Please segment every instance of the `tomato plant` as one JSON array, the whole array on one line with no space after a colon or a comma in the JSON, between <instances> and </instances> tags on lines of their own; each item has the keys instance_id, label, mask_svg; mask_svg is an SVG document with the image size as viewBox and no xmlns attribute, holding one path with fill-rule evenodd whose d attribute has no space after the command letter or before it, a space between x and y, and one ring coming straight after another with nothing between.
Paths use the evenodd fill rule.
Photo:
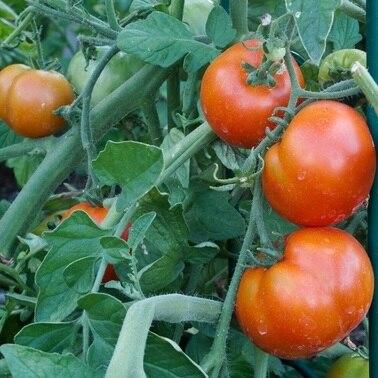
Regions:
<instances>
[{"instance_id":1,"label":"tomato plant","mask_svg":"<svg viewBox=\"0 0 378 378\"><path fill-rule=\"evenodd\" d=\"M259 40L248 40L230 47L212 62L205 72L201 85L201 103L205 117L217 135L227 142L238 147L250 148L254 146L264 137L266 128L273 128L275 124L268 119L273 113L275 108L286 106L289 100L291 84L287 71L280 72L275 75L276 83L272 88L266 85L253 85L247 83L248 72L243 68L242 63L247 63L256 68L261 64L264 54ZM297 64L293 62L300 85L304 85L303 77Z\"/></svg>"},{"instance_id":2,"label":"tomato plant","mask_svg":"<svg viewBox=\"0 0 378 378\"><path fill-rule=\"evenodd\" d=\"M51 71L33 70L21 65L12 65L2 70L1 81L1 94L5 100L1 107L2 117L17 134L27 137L34 138L38 138L56 133L63 125L64 119L52 113L62 106L70 104L74 98L73 91L70 85L63 75L57 72Z\"/></svg>"},{"instance_id":3,"label":"tomato plant","mask_svg":"<svg viewBox=\"0 0 378 378\"><path fill-rule=\"evenodd\" d=\"M330 101L318 101L305 107L293 118L281 141L273 146L266 155L262 182L264 193L272 207L291 222L306 226L324 226L340 222L351 215L362 203L368 196L374 177L376 162L376 157L373 142L367 125L363 117L354 109L338 102Z\"/></svg>"},{"instance_id":4,"label":"tomato plant","mask_svg":"<svg viewBox=\"0 0 378 378\"><path fill-rule=\"evenodd\" d=\"M111 59L99 77L92 93L91 103L95 105L98 103L121 85L143 66L143 62L131 55L120 52ZM67 77L75 89L78 94L82 93L88 80L96 67L98 59L104 56L105 52L108 51L108 47L98 47L96 50L96 59L89 59L88 66L83 52L79 51L73 56L69 64L67 72Z\"/></svg>"},{"instance_id":5,"label":"tomato plant","mask_svg":"<svg viewBox=\"0 0 378 378\"><path fill-rule=\"evenodd\" d=\"M88 215L96 224L100 224L104 219L108 213L108 208L102 207L94 206L87 202L82 202L75 205L63 212L62 216L62 220L68 218L73 212L78 211L83 211L88 214ZM112 265L108 265L104 273L102 280L103 284L113 280L117 280L118 277L113 266ZM129 223L121 234L121 238L124 240L128 240L129 230L131 226Z\"/></svg>"},{"instance_id":6,"label":"tomato plant","mask_svg":"<svg viewBox=\"0 0 378 378\"><path fill-rule=\"evenodd\" d=\"M373 296L373 271L365 250L352 236L340 230L329 228L310 228L297 231L288 236L282 261L269 268L248 268L243 275L238 291L236 305L236 314L242 329L257 346L270 353L285 358L292 359L312 356L347 336L361 321L368 311Z\"/></svg>"},{"instance_id":7,"label":"tomato plant","mask_svg":"<svg viewBox=\"0 0 378 378\"><path fill-rule=\"evenodd\" d=\"M136 0L74 1L68 0L0 1L0 376L28 377L33 376L134 377L180 376L221 378L325 376L339 357L356 350L370 361L372 372L378 364L375 340L378 334L373 297L376 246L375 185L371 190L376 162L374 126L374 109L378 109L378 89L374 79L374 17L364 1L306 0L286 1ZM365 317L371 302L373 311Z\"/></svg>"},{"instance_id":8,"label":"tomato plant","mask_svg":"<svg viewBox=\"0 0 378 378\"><path fill-rule=\"evenodd\" d=\"M356 354L348 354L339 358L332 366L328 373L327 372L326 378L352 378L356 377L367 378L369 377L369 364L368 360Z\"/></svg>"}]
</instances>

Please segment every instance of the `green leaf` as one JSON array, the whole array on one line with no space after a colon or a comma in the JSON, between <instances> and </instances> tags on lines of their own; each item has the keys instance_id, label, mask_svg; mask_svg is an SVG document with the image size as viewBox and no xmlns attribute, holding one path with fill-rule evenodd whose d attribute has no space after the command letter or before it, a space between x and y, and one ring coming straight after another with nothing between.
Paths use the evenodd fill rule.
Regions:
<instances>
[{"instance_id":1,"label":"green leaf","mask_svg":"<svg viewBox=\"0 0 378 378\"><path fill-rule=\"evenodd\" d=\"M20 142L22 138L16 134L7 126L0 120L0 148L6 147L13 144Z\"/></svg>"},{"instance_id":2,"label":"green leaf","mask_svg":"<svg viewBox=\"0 0 378 378\"><path fill-rule=\"evenodd\" d=\"M164 67L169 67L188 53L192 53L194 60L206 61L210 61L218 52L215 48L195 40L189 29L179 20L165 13L156 11L152 13L144 20L137 21L129 24L119 33L117 40L117 44L120 49L126 52L136 55L141 59L147 62ZM191 65L196 65L193 61Z\"/></svg>"},{"instance_id":3,"label":"green leaf","mask_svg":"<svg viewBox=\"0 0 378 378\"><path fill-rule=\"evenodd\" d=\"M300 39L311 60L318 65L326 49L326 41L330 32L333 22L335 11L340 4L340 0L285 0L286 6L288 11L293 13Z\"/></svg>"},{"instance_id":4,"label":"green leaf","mask_svg":"<svg viewBox=\"0 0 378 378\"><path fill-rule=\"evenodd\" d=\"M329 35L328 40L333 43L333 50L337 50L349 48L353 48L357 43L361 41L362 37L359 31L359 21L351 17L340 11L336 11L333 25Z\"/></svg>"},{"instance_id":5,"label":"green leaf","mask_svg":"<svg viewBox=\"0 0 378 378\"><path fill-rule=\"evenodd\" d=\"M114 351L114 346L108 344L101 338L95 335L93 341L88 350L87 357L87 362L92 368L97 369L101 369L100 371L103 377L105 376L107 367L110 361Z\"/></svg>"},{"instance_id":6,"label":"green leaf","mask_svg":"<svg viewBox=\"0 0 378 378\"><path fill-rule=\"evenodd\" d=\"M38 377L45 377L64 378L71 377L94 378L101 377L98 373L91 369L75 356L71 354L62 355L55 353L47 353L32 348L14 344L5 344L0 347L0 351L4 356L13 378Z\"/></svg>"},{"instance_id":7,"label":"green leaf","mask_svg":"<svg viewBox=\"0 0 378 378\"><path fill-rule=\"evenodd\" d=\"M81 297L78 301L78 306L85 311L89 319L91 329L94 334L104 340L109 345L115 346L126 313L126 309L122 302L115 298L107 294L101 293L91 293Z\"/></svg>"},{"instance_id":8,"label":"green leaf","mask_svg":"<svg viewBox=\"0 0 378 378\"><path fill-rule=\"evenodd\" d=\"M169 5L169 0L133 0L129 10L131 12L143 10L146 10L161 6L162 5Z\"/></svg>"},{"instance_id":9,"label":"green leaf","mask_svg":"<svg viewBox=\"0 0 378 378\"><path fill-rule=\"evenodd\" d=\"M60 353L72 347L74 343L76 335L76 331L75 322L67 322L65 323L35 323L25 326L15 337L15 343L18 344L30 347L46 352L55 352Z\"/></svg>"},{"instance_id":10,"label":"green leaf","mask_svg":"<svg viewBox=\"0 0 378 378\"><path fill-rule=\"evenodd\" d=\"M179 205L171 208L168 200L168 196L160 193L157 189L153 189L142 199L135 216L138 217L149 212L154 212L157 214L155 219L146 233L145 240L145 244L147 244L147 253L150 254L149 245L152 245L160 254L159 256L166 255L182 257L183 247L187 245L188 230L183 218L182 209Z\"/></svg>"},{"instance_id":11,"label":"green leaf","mask_svg":"<svg viewBox=\"0 0 378 378\"><path fill-rule=\"evenodd\" d=\"M142 215L134 221L130 230L128 241L128 245L129 245L132 251L135 251L139 245L143 240L147 231L153 222L156 217L156 212L150 212Z\"/></svg>"},{"instance_id":12,"label":"green leaf","mask_svg":"<svg viewBox=\"0 0 378 378\"><path fill-rule=\"evenodd\" d=\"M185 378L200 378L207 377L206 373L201 368L198 364L191 360L189 356L185 354L177 344L171 340L150 332L148 336L144 362L144 368L146 375L150 378L175 377Z\"/></svg>"},{"instance_id":13,"label":"green leaf","mask_svg":"<svg viewBox=\"0 0 378 378\"><path fill-rule=\"evenodd\" d=\"M184 217L190 231L190 240L197 243L210 240L225 240L241 236L245 230L245 223L243 218L239 212L232 206L228 202L230 198L228 193L211 190L201 185L196 185L198 186L193 188L190 196L184 204L185 211Z\"/></svg>"},{"instance_id":14,"label":"green leaf","mask_svg":"<svg viewBox=\"0 0 378 378\"><path fill-rule=\"evenodd\" d=\"M127 262L128 264L131 257L129 253L129 245L124 240L114 236L106 236L100 239L100 243L103 249L104 257L108 263L114 264Z\"/></svg>"},{"instance_id":15,"label":"green leaf","mask_svg":"<svg viewBox=\"0 0 378 378\"><path fill-rule=\"evenodd\" d=\"M219 247L215 244L210 242L205 242L207 243L202 243L194 247L188 247L185 251L184 256L185 260L192 264L205 264L212 260L216 256L219 251Z\"/></svg>"},{"instance_id":16,"label":"green leaf","mask_svg":"<svg viewBox=\"0 0 378 378\"><path fill-rule=\"evenodd\" d=\"M125 207L133 203L149 191L154 185L163 170L164 164L162 150L157 147L137 142L130 141L124 142L115 142L109 141L93 163L93 168L96 174L102 183L109 185L118 184L123 188L120 198L119 206Z\"/></svg>"},{"instance_id":17,"label":"green leaf","mask_svg":"<svg viewBox=\"0 0 378 378\"><path fill-rule=\"evenodd\" d=\"M37 321L58 321L63 319L71 313L76 307L76 301L79 295L76 291L68 286L64 278L63 273L66 267L71 263L85 257L100 257L102 250L100 243L100 238L108 234L108 231L101 230L98 226L94 224L87 214L81 211L76 211L70 217L62 222L53 232L45 233L45 238L51 247L36 274L36 282L40 289L38 297L35 316Z\"/></svg>"},{"instance_id":18,"label":"green leaf","mask_svg":"<svg viewBox=\"0 0 378 378\"><path fill-rule=\"evenodd\" d=\"M180 274L183 270L185 265L182 260L168 255L163 256L148 266L144 268L139 272L140 276L140 282L143 292L155 292L160 290L167 286L175 280Z\"/></svg>"},{"instance_id":19,"label":"green leaf","mask_svg":"<svg viewBox=\"0 0 378 378\"><path fill-rule=\"evenodd\" d=\"M87 256L75 261L71 263L64 269L63 274L64 279L68 287L74 289L77 293L82 294L86 293L90 291L93 285L95 278L95 264L97 260L98 262L98 257L94 256Z\"/></svg>"},{"instance_id":20,"label":"green leaf","mask_svg":"<svg viewBox=\"0 0 378 378\"><path fill-rule=\"evenodd\" d=\"M25 155L18 157L8 159L6 164L8 167L13 169L18 185L22 187L24 186L43 160L44 156L42 155Z\"/></svg>"},{"instance_id":21,"label":"green leaf","mask_svg":"<svg viewBox=\"0 0 378 378\"><path fill-rule=\"evenodd\" d=\"M234 39L236 35L236 30L232 28L232 21L229 15L226 11L222 6L215 6L210 13L206 23L206 33L217 47L223 48L227 46Z\"/></svg>"},{"instance_id":22,"label":"green leaf","mask_svg":"<svg viewBox=\"0 0 378 378\"><path fill-rule=\"evenodd\" d=\"M10 7L1 0L0 1L0 18L4 18L8 20L13 21L17 18L17 13Z\"/></svg>"}]
</instances>

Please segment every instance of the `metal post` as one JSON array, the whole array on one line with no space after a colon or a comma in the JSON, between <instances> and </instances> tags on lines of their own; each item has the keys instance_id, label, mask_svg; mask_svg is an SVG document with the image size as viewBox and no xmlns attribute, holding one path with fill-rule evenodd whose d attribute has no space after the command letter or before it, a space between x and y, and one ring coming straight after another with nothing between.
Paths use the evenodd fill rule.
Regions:
<instances>
[{"instance_id":1,"label":"metal post","mask_svg":"<svg viewBox=\"0 0 378 378\"><path fill-rule=\"evenodd\" d=\"M378 179L376 174L375 182L372 189L370 198L368 222L369 226L368 244L368 248L375 275L375 292L371 309L369 315L369 326L370 372L370 378L378 378ZM367 62L369 71L373 78L378 81L378 0L367 0L367 27L366 31L367 57ZM371 132L372 133L376 148L378 148L378 118L373 109L369 107L367 115Z\"/></svg>"}]
</instances>

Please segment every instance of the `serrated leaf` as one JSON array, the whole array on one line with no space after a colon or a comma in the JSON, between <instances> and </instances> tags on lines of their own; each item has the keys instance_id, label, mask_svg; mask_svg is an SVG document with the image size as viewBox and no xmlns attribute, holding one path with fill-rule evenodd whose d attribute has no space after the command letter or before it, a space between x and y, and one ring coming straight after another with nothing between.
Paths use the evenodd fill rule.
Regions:
<instances>
[{"instance_id":1,"label":"serrated leaf","mask_svg":"<svg viewBox=\"0 0 378 378\"><path fill-rule=\"evenodd\" d=\"M63 323L35 323L25 326L15 337L15 343L18 344L31 347L46 352L56 352L60 353L72 347L76 336L76 331L75 322L67 322Z\"/></svg>"},{"instance_id":2,"label":"serrated leaf","mask_svg":"<svg viewBox=\"0 0 378 378\"><path fill-rule=\"evenodd\" d=\"M89 218L87 214L81 211L76 211L70 217L62 222L53 232L45 233L45 238L51 247L36 274L36 282L40 289L38 297L35 316L37 321L58 321L63 319L71 313L76 307L76 301L79 297L78 293L67 285L64 278L63 273L67 265L84 257L100 257L102 250L100 243L100 238L108 234L108 231L102 230Z\"/></svg>"},{"instance_id":3,"label":"serrated leaf","mask_svg":"<svg viewBox=\"0 0 378 378\"><path fill-rule=\"evenodd\" d=\"M62 355L55 353L47 353L32 348L14 344L5 344L0 347L0 351L4 356L9 369L13 378L38 377L44 377L65 378L70 377L93 378L99 378L101 375L88 367L78 358L71 354Z\"/></svg>"},{"instance_id":4,"label":"serrated leaf","mask_svg":"<svg viewBox=\"0 0 378 378\"><path fill-rule=\"evenodd\" d=\"M205 56L208 61L212 58L217 50L210 46L195 40L189 29L179 20L165 13L156 11L152 13L144 20L137 21L129 24L119 34L117 40L117 46L124 51L135 55L147 62L164 67L169 67L188 53L196 54L202 62Z\"/></svg>"},{"instance_id":5,"label":"serrated leaf","mask_svg":"<svg viewBox=\"0 0 378 378\"><path fill-rule=\"evenodd\" d=\"M150 227L156 216L156 212L150 212L142 215L134 221L130 230L128 241L128 245L130 246L131 250L135 251L139 245L143 240L148 229Z\"/></svg>"},{"instance_id":6,"label":"serrated leaf","mask_svg":"<svg viewBox=\"0 0 378 378\"><path fill-rule=\"evenodd\" d=\"M144 268L139 272L140 276L140 282L143 292L155 292L160 290L167 286L175 280L183 270L185 265L182 260L174 256L165 255L155 261L151 264Z\"/></svg>"},{"instance_id":7,"label":"serrated leaf","mask_svg":"<svg viewBox=\"0 0 378 378\"><path fill-rule=\"evenodd\" d=\"M194 362L191 358L182 351L178 344L171 340L150 332L148 336L144 362L144 368L148 377L153 378L159 378L167 376L186 378L202 378L207 376L200 366Z\"/></svg>"},{"instance_id":8,"label":"serrated leaf","mask_svg":"<svg viewBox=\"0 0 378 378\"><path fill-rule=\"evenodd\" d=\"M101 182L107 185L111 185L116 184L121 186L123 190L119 198L119 206L124 207L129 206L149 191L154 185L161 173L164 167L163 154L160 148L142 143L130 141L124 142L113 142L109 141L104 149L93 162L93 168L97 176Z\"/></svg>"},{"instance_id":9,"label":"serrated leaf","mask_svg":"<svg viewBox=\"0 0 378 378\"><path fill-rule=\"evenodd\" d=\"M215 6L210 13L206 23L206 33L217 47L223 48L227 46L234 39L236 35L236 30L232 28L232 21L229 15L226 11L222 6Z\"/></svg>"},{"instance_id":10,"label":"serrated leaf","mask_svg":"<svg viewBox=\"0 0 378 378\"><path fill-rule=\"evenodd\" d=\"M340 0L285 0L286 6L288 11L294 13L295 22L300 39L311 60L318 65L325 51L326 45L326 41L330 32L333 23L335 11L340 4Z\"/></svg>"},{"instance_id":11,"label":"serrated leaf","mask_svg":"<svg viewBox=\"0 0 378 378\"><path fill-rule=\"evenodd\" d=\"M328 40L333 43L333 49L336 50L351 48L353 48L357 43L361 41L362 37L359 31L359 21L351 17L340 11L336 11L334 21L329 36Z\"/></svg>"},{"instance_id":12,"label":"serrated leaf","mask_svg":"<svg viewBox=\"0 0 378 378\"><path fill-rule=\"evenodd\" d=\"M64 279L68 287L74 289L77 293L81 294L86 293L90 291L93 285L95 278L95 264L97 260L98 262L98 257L92 256L87 256L75 261L71 263L64 269L63 274Z\"/></svg>"},{"instance_id":13,"label":"serrated leaf","mask_svg":"<svg viewBox=\"0 0 378 378\"><path fill-rule=\"evenodd\" d=\"M217 156L225 167L234 171L240 171L240 166L235 153L232 147L229 145L221 141L215 141L212 145L212 147L215 152Z\"/></svg>"},{"instance_id":14,"label":"serrated leaf","mask_svg":"<svg viewBox=\"0 0 378 378\"><path fill-rule=\"evenodd\" d=\"M91 293L81 297L78 301L78 305L81 309L85 310L90 322L90 326L94 334L101 338L107 343L114 346L118 338L119 332L120 332L123 320L126 314L126 309L122 302L115 298L105 293Z\"/></svg>"},{"instance_id":15,"label":"serrated leaf","mask_svg":"<svg viewBox=\"0 0 378 378\"><path fill-rule=\"evenodd\" d=\"M211 190L201 185L192 186L191 194L185 202L184 205L185 210L184 217L190 231L190 240L194 242L199 243L210 240L226 240L231 238L235 238L242 235L245 230L245 223L243 218L239 212L232 206L228 202L230 198L228 193Z\"/></svg>"}]
</instances>

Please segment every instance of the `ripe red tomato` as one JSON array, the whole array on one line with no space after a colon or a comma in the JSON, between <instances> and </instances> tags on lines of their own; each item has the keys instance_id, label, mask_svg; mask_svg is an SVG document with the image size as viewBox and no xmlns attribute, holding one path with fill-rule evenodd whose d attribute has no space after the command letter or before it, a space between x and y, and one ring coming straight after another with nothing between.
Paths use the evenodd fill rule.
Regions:
<instances>
[{"instance_id":1,"label":"ripe red tomato","mask_svg":"<svg viewBox=\"0 0 378 378\"><path fill-rule=\"evenodd\" d=\"M262 182L264 194L272 207L281 215L296 224L306 226L327 226L344 220L367 198L373 182L376 164L375 148L367 125L363 117L354 109L344 104L333 101L318 101L307 106L294 117L283 136L282 140L271 148L266 154Z\"/></svg>"},{"instance_id":2,"label":"ripe red tomato","mask_svg":"<svg viewBox=\"0 0 378 378\"><path fill-rule=\"evenodd\" d=\"M10 127L18 134L26 137L37 138L50 135L55 133L64 125L64 119L52 113L62 106L70 104L74 98L74 93L71 86L64 76L57 72L53 71L46 71L29 69L15 76L6 95L6 120Z\"/></svg>"},{"instance_id":3,"label":"ripe red tomato","mask_svg":"<svg viewBox=\"0 0 378 378\"><path fill-rule=\"evenodd\" d=\"M263 56L263 51L259 40L248 40L233 45L214 60L207 69L202 80L200 98L203 111L209 124L217 135L226 142L239 147L250 148L256 145L265 135L265 127L274 128L275 124L268 120L277 106L287 106L290 96L291 86L289 76L286 70L275 75L276 85L271 88L265 85L253 86L246 83L248 73L242 68L242 63L246 62L255 67L261 66ZM301 71L295 61L293 62L299 82L303 87L304 81Z\"/></svg>"},{"instance_id":4,"label":"ripe red tomato","mask_svg":"<svg viewBox=\"0 0 378 378\"><path fill-rule=\"evenodd\" d=\"M237 292L236 315L243 332L262 350L282 358L291 359L310 357L344 338L361 322L368 310L372 300L374 281L372 266L364 249L355 238L343 231L333 228L306 228L288 235L283 259L270 268L249 268L244 272Z\"/></svg>"},{"instance_id":5,"label":"ripe red tomato","mask_svg":"<svg viewBox=\"0 0 378 378\"><path fill-rule=\"evenodd\" d=\"M369 378L369 361L362 357L357 354L346 354L338 359L332 366L328 373L327 372L326 378Z\"/></svg>"},{"instance_id":6,"label":"ripe red tomato","mask_svg":"<svg viewBox=\"0 0 378 378\"><path fill-rule=\"evenodd\" d=\"M90 218L97 224L100 224L106 216L108 212L108 208L98 207L92 206L91 204L86 202L82 202L66 210L62 215L62 219L66 219L75 211L81 210L87 213ZM118 278L114 268L112 265L108 265L104 274L102 282L104 283L108 282L112 280L118 280ZM127 240L128 238L130 226L132 225L128 224L120 237L124 240Z\"/></svg>"},{"instance_id":7,"label":"ripe red tomato","mask_svg":"<svg viewBox=\"0 0 378 378\"><path fill-rule=\"evenodd\" d=\"M6 122L7 122L6 113L7 113L6 108L7 110L6 102L8 94L9 89L11 86L15 78L22 73L31 68L27 66L22 64L13 64L6 67L0 71L0 118Z\"/></svg>"}]
</instances>

